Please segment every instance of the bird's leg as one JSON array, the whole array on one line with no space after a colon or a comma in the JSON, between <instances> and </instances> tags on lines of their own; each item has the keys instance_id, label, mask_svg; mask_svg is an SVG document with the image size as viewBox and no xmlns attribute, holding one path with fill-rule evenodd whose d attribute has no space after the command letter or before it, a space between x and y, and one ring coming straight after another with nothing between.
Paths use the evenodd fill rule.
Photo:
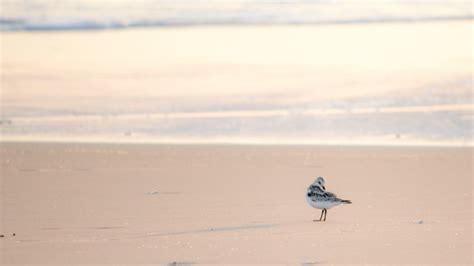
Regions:
<instances>
[{"instance_id":1,"label":"bird's leg","mask_svg":"<svg viewBox=\"0 0 474 266\"><path fill-rule=\"evenodd\" d=\"M323 209L324 213L324 221L326 221L327 209Z\"/></svg>"},{"instance_id":2,"label":"bird's leg","mask_svg":"<svg viewBox=\"0 0 474 266\"><path fill-rule=\"evenodd\" d=\"M321 221L323 216L324 210L324 208L321 213L320 219L318 220L312 220L315 221Z\"/></svg>"}]
</instances>

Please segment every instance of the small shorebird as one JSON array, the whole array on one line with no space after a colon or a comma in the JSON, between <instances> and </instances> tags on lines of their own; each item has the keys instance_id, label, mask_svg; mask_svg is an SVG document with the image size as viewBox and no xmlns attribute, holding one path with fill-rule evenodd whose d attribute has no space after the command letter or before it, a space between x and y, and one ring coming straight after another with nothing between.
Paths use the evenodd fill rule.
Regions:
<instances>
[{"instance_id":1,"label":"small shorebird","mask_svg":"<svg viewBox=\"0 0 474 266\"><path fill-rule=\"evenodd\" d=\"M331 208L340 204L349 204L353 203L349 200L338 199L335 194L326 191L325 185L325 181L323 177L319 177L308 187L306 195L306 199L309 205L313 207L318 209L322 209L321 215L319 220L312 220L315 221L321 221L324 213L324 221L326 220L327 210Z\"/></svg>"}]
</instances>

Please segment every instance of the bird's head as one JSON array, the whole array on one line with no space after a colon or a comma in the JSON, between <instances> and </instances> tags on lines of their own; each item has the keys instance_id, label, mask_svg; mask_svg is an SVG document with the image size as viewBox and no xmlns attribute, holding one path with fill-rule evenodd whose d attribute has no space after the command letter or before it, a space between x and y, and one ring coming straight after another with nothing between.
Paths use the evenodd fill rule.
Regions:
<instances>
[{"instance_id":1,"label":"bird's head","mask_svg":"<svg viewBox=\"0 0 474 266\"><path fill-rule=\"evenodd\" d=\"M325 190L325 181L323 177L318 177L313 183L313 185L315 185L319 187L323 190Z\"/></svg>"}]
</instances>

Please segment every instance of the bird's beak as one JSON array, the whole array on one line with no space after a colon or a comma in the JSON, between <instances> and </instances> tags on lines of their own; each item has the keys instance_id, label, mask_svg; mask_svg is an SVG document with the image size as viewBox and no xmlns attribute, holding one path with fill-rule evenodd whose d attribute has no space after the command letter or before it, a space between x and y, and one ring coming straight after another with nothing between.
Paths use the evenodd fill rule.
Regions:
<instances>
[{"instance_id":1,"label":"bird's beak","mask_svg":"<svg viewBox=\"0 0 474 266\"><path fill-rule=\"evenodd\" d=\"M325 187L326 186L322 186L323 189L326 190Z\"/></svg>"}]
</instances>

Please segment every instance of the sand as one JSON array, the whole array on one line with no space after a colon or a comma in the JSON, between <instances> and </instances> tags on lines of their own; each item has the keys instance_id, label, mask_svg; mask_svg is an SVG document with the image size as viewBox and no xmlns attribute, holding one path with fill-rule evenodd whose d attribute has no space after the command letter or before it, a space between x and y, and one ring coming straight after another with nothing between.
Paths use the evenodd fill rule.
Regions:
<instances>
[{"instance_id":1,"label":"sand","mask_svg":"<svg viewBox=\"0 0 474 266\"><path fill-rule=\"evenodd\" d=\"M173 264L228 264L232 263L309 265L314 264L362 263L471 264L473 251L472 184L473 148L325 146L192 145L0 142L0 235L0 264ZM444 104L466 104L458 99L471 97L472 59L472 20L414 23L381 23L350 25L175 27L93 31L21 32L1 32L1 140L51 140L110 141L118 135L130 139L138 135L129 130L132 124L148 133L146 126L167 125L161 121L155 124L148 120L150 114L183 116L187 112L209 115L211 111L243 111L250 116L301 106L320 107L321 102L356 98L378 99L383 96L424 100L432 89ZM326 222L312 222L321 214L307 205L304 196L307 186L318 176L325 176L327 189L354 203L329 210ZM185 133L178 141L188 141L200 136L196 130L179 124ZM147 136L159 142L167 141L162 131ZM213 135L205 140L214 140L233 132L227 128L222 135ZM457 122L443 116L440 121L449 126ZM429 106L422 106L421 114L433 111ZM404 106L411 113L420 106ZM104 132L95 124L106 124ZM466 113L464 119L471 121L473 116ZM117 116L120 123L108 124Z\"/></svg>"},{"instance_id":2,"label":"sand","mask_svg":"<svg viewBox=\"0 0 474 266\"><path fill-rule=\"evenodd\" d=\"M237 263L279 263L301 265L347 263L387 263L472 264L472 175L472 148L400 147L276 146L175 145L55 143L1 143L1 217L0 260L1 264L90 264L193 263L214 264ZM325 176L327 189L353 201L352 205L339 206L328 211L327 222L313 222L321 213L309 207L303 198L306 189L316 176Z\"/></svg>"}]
</instances>

